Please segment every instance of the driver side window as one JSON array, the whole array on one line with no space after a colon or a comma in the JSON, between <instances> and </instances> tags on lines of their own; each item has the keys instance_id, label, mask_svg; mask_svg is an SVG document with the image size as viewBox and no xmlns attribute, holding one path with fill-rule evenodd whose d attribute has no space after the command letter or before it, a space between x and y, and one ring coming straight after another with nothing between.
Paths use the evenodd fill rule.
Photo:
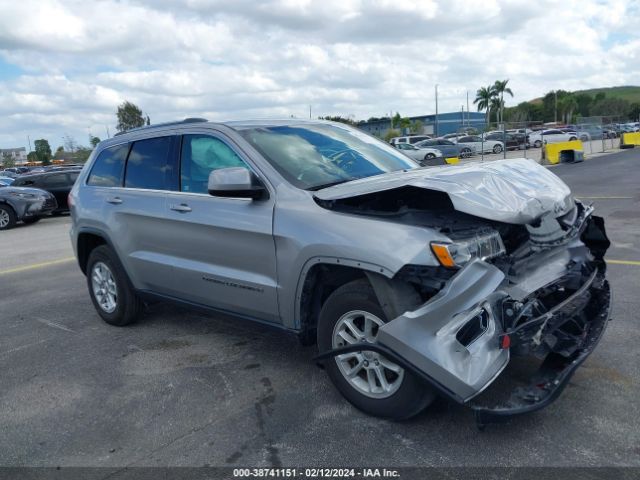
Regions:
<instances>
[{"instance_id":1,"label":"driver side window","mask_svg":"<svg viewBox=\"0 0 640 480\"><path fill-rule=\"evenodd\" d=\"M243 167L249 169L245 162L224 142L212 136L199 134L183 135L181 158L181 169L180 173L181 183L181 191L193 193L208 193L208 178L211 171L223 168L234 167Z\"/></svg>"}]
</instances>

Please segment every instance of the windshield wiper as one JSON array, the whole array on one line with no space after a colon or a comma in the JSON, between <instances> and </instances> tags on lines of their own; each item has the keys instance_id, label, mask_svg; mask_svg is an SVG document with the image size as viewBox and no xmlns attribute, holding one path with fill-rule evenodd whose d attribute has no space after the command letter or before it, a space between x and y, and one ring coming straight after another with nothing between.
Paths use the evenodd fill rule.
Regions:
<instances>
[{"instance_id":1,"label":"windshield wiper","mask_svg":"<svg viewBox=\"0 0 640 480\"><path fill-rule=\"evenodd\" d=\"M350 179L345 179L318 185L311 187L310 186L307 190L311 191L315 191L319 190L333 186L348 182L354 180L358 179L357 178L354 178Z\"/></svg>"}]
</instances>

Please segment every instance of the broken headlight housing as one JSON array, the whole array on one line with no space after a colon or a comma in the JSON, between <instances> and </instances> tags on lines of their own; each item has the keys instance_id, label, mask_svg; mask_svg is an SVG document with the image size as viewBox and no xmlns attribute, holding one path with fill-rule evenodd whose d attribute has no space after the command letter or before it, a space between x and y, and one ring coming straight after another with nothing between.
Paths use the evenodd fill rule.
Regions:
<instances>
[{"instance_id":1,"label":"broken headlight housing","mask_svg":"<svg viewBox=\"0 0 640 480\"><path fill-rule=\"evenodd\" d=\"M456 240L450 243L432 242L431 247L432 251L442 266L450 268L456 267L460 267L474 259L486 260L505 254L505 248L499 233L495 231L481 233L472 237Z\"/></svg>"}]
</instances>

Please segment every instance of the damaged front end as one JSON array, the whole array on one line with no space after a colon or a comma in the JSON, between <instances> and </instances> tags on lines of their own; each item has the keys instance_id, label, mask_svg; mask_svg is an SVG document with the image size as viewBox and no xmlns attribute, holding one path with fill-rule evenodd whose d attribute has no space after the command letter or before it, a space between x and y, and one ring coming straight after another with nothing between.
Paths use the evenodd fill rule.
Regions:
<instances>
[{"instance_id":1,"label":"damaged front end","mask_svg":"<svg viewBox=\"0 0 640 480\"><path fill-rule=\"evenodd\" d=\"M609 284L605 277L604 255L609 246L603 219L592 215L592 208L575 201L573 207L557 212L550 212L525 225L492 225L501 235L506 246L498 256L490 253L502 248L487 236L470 252L469 247L448 249L449 266L434 249L442 267L407 266L391 280L370 276L371 282L391 321L380 327L376 341L366 347L383 354L429 383L446 396L473 409L479 426L543 408L558 397L577 368L593 350L602 336L609 318L611 296ZM541 363L527 383L513 389L508 398L494 405L481 405L480 394L503 372L512 355L528 357ZM405 311L402 305L394 305L398 298L396 284L408 283L423 291L424 303ZM363 348L357 344L323 353L319 358L326 358ZM464 259L464 265L456 265L456 255Z\"/></svg>"}]
</instances>

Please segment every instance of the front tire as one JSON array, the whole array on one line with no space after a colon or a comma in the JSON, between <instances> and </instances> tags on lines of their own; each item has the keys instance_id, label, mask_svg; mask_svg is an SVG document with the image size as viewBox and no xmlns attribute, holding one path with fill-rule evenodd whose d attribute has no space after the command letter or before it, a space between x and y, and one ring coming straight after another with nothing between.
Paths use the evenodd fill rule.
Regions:
<instances>
[{"instance_id":1,"label":"front tire","mask_svg":"<svg viewBox=\"0 0 640 480\"><path fill-rule=\"evenodd\" d=\"M540 140L536 140L534 143L534 147L536 148L540 148L542 146L542 142Z\"/></svg>"},{"instance_id":2,"label":"front tire","mask_svg":"<svg viewBox=\"0 0 640 480\"><path fill-rule=\"evenodd\" d=\"M357 408L370 415L397 420L409 418L419 413L435 399L434 391L412 374L379 354L364 349L359 352L355 352L328 359L326 366L326 370L332 382L344 397ZM375 341L379 327L387 321L370 284L365 280L355 280L340 287L327 298L321 310L318 323L318 348L323 352L349 344L356 343L370 343Z\"/></svg>"},{"instance_id":3,"label":"front tire","mask_svg":"<svg viewBox=\"0 0 640 480\"><path fill-rule=\"evenodd\" d=\"M499 144L497 144L492 148L493 153L497 154L502 152L503 151L503 147Z\"/></svg>"},{"instance_id":4,"label":"front tire","mask_svg":"<svg viewBox=\"0 0 640 480\"><path fill-rule=\"evenodd\" d=\"M105 245L101 245L92 250L87 263L87 283L91 299L97 312L106 323L116 326L124 326L134 322L141 313L143 308L143 303L138 297L115 253L111 248Z\"/></svg>"},{"instance_id":5,"label":"front tire","mask_svg":"<svg viewBox=\"0 0 640 480\"><path fill-rule=\"evenodd\" d=\"M16 220L16 215L13 209L8 205L0 204L0 230L8 230L15 227L17 219Z\"/></svg>"}]
</instances>

